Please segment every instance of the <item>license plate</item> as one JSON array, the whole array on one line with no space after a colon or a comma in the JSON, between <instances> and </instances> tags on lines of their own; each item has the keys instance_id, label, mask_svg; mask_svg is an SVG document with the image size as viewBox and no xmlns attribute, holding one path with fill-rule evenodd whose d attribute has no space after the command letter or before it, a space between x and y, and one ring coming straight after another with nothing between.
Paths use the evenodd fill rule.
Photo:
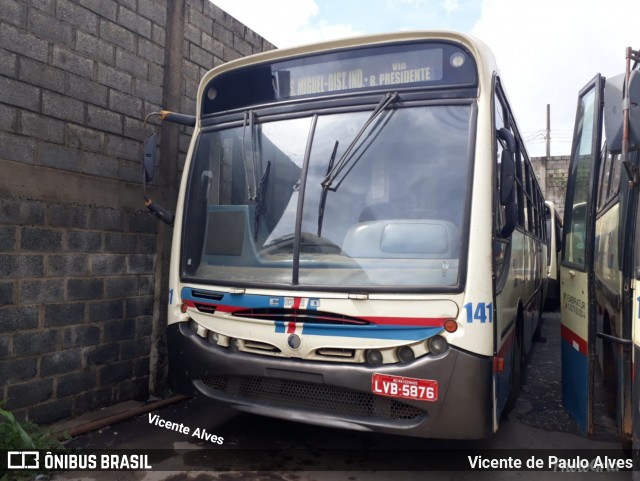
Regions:
<instances>
[{"instance_id":1,"label":"license plate","mask_svg":"<svg viewBox=\"0 0 640 481\"><path fill-rule=\"evenodd\" d=\"M438 382L434 380L429 380L405 377L384 375L375 372L372 376L372 383L371 390L375 394L392 397L434 402L438 400Z\"/></svg>"}]
</instances>

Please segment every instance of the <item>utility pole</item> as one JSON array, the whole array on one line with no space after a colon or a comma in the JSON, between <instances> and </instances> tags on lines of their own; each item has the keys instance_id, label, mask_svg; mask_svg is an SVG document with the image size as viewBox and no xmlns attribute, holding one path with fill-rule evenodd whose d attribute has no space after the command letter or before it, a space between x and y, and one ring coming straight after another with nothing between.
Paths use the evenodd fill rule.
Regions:
<instances>
[{"instance_id":1,"label":"utility pole","mask_svg":"<svg viewBox=\"0 0 640 481\"><path fill-rule=\"evenodd\" d=\"M168 369L166 327L168 305L169 262L173 228L157 221L158 229L156 243L155 287L152 332L152 343L150 359L150 393L162 398L168 390ZM183 90L182 63L186 0L172 0L167 3L167 14L165 60L165 70L162 105L166 109L172 111L181 111L181 94ZM160 202L169 210L175 212L180 178L177 159L179 154L179 125L168 122L162 122L161 130L159 177L162 187L158 186Z\"/></svg>"},{"instance_id":2,"label":"utility pole","mask_svg":"<svg viewBox=\"0 0 640 481\"><path fill-rule=\"evenodd\" d=\"M547 104L546 123L546 154L547 162L550 158L550 104Z\"/></svg>"}]
</instances>

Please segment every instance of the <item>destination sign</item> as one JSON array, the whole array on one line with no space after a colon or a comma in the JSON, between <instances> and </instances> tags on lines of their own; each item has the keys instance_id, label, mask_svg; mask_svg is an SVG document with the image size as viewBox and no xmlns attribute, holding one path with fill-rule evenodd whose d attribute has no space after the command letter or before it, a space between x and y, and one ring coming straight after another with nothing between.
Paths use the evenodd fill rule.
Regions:
<instances>
[{"instance_id":1,"label":"destination sign","mask_svg":"<svg viewBox=\"0 0 640 481\"><path fill-rule=\"evenodd\" d=\"M284 100L380 90L399 90L410 88L440 89L477 86L478 77L473 57L462 47L452 42L438 41L417 42L366 46L294 57L289 59L251 65L223 72L210 80L202 97L202 116L260 105L272 104Z\"/></svg>"},{"instance_id":2,"label":"destination sign","mask_svg":"<svg viewBox=\"0 0 640 481\"><path fill-rule=\"evenodd\" d=\"M313 64L297 65L290 68L281 68L274 71L274 77L277 83L277 89L281 98L333 93L373 87L390 87L433 82L443 80L443 50L439 48L425 49L346 59L320 62Z\"/></svg>"}]
</instances>

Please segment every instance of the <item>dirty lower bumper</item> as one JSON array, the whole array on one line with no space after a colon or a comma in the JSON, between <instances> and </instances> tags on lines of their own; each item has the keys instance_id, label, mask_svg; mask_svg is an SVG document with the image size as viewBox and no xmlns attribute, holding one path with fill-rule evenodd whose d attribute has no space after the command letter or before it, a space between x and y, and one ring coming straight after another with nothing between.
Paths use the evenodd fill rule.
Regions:
<instances>
[{"instance_id":1,"label":"dirty lower bumper","mask_svg":"<svg viewBox=\"0 0 640 481\"><path fill-rule=\"evenodd\" d=\"M211 344L190 330L185 322L168 326L168 340L170 379L174 390L189 395L199 393L211 399L223 402L241 411L314 424L366 431L376 431L411 436L454 439L478 439L491 435L493 424L492 358L474 355L454 348L439 356L424 356L411 363L387 365L374 368L362 364L332 363L279 358L238 352ZM378 373L438 381L438 400L434 402L419 401L376 395L371 393L372 375Z\"/></svg>"}]
</instances>

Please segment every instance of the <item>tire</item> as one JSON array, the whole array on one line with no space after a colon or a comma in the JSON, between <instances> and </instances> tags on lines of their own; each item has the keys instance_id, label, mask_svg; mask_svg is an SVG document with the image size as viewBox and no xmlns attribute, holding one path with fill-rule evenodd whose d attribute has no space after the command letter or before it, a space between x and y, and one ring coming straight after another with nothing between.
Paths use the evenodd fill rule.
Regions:
<instances>
[{"instance_id":1,"label":"tire","mask_svg":"<svg viewBox=\"0 0 640 481\"><path fill-rule=\"evenodd\" d=\"M523 356L523 345L521 331L520 327L521 325L520 319L518 318L515 335L514 344L514 350L512 359L511 380L511 386L509 395L505 404L503 414L507 414L512 411L515 406L520 391L522 380Z\"/></svg>"}]
</instances>

